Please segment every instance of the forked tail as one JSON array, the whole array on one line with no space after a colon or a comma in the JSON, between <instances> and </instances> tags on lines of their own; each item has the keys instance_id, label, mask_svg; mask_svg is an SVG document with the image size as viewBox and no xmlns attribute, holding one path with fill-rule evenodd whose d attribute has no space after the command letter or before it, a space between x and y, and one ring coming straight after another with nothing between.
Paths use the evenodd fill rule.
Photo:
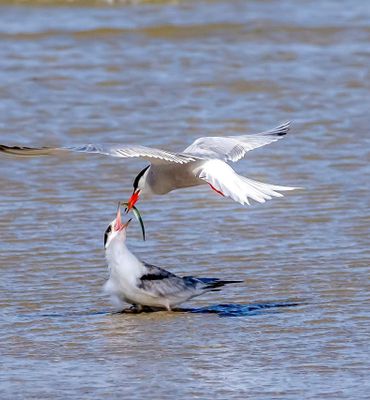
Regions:
<instances>
[{"instance_id":1,"label":"forked tail","mask_svg":"<svg viewBox=\"0 0 370 400\"><path fill-rule=\"evenodd\" d=\"M233 200L242 204L250 204L249 199L262 203L274 197L284 197L279 191L287 191L297 189L297 187L280 186L264 183L238 175L229 165L219 160L210 160L199 169L196 173L200 179L202 179L211 185L212 189L216 191L224 196L232 198Z\"/></svg>"}]
</instances>

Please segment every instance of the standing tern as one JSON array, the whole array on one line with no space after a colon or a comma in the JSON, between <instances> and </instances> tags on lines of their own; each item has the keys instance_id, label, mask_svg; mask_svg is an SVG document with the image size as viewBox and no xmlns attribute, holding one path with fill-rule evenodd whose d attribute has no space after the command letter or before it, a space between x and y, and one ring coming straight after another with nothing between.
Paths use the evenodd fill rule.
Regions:
<instances>
[{"instance_id":1,"label":"standing tern","mask_svg":"<svg viewBox=\"0 0 370 400\"><path fill-rule=\"evenodd\" d=\"M142 158L150 162L135 178L133 184L133 192L128 202L127 211L131 209L142 195L150 194L163 195L173 190L206 184L213 190L223 196L228 197L241 204L249 204L249 198L261 203L273 197L282 197L281 191L293 190L298 188L267 184L238 175L228 163L237 161L244 157L248 151L274 142L285 136L290 127L290 122L286 122L270 130L256 134L250 134L238 136L214 137L206 137L198 138L182 152L175 153L159 149L142 146L127 146L109 147L91 144L75 147L45 147L37 148L0 145L0 152L21 156L29 156L48 155L69 152L92 153L121 158Z\"/></svg>"},{"instance_id":2,"label":"standing tern","mask_svg":"<svg viewBox=\"0 0 370 400\"><path fill-rule=\"evenodd\" d=\"M232 283L240 283L243 281L230 281L208 278L180 277L164 269L141 261L133 254L128 249L125 244L126 236L126 231L130 221L122 224L120 208L119 205L116 217L108 227L105 233L104 238L105 253L108 264L109 274L109 279L104 286L104 291L111 295L112 302L119 307L123 307L124 302L128 303L133 305L132 310L138 312L142 311L143 307L165 309L169 311L174 307L192 298L203 294L209 291L219 291L222 286Z\"/></svg>"}]
</instances>

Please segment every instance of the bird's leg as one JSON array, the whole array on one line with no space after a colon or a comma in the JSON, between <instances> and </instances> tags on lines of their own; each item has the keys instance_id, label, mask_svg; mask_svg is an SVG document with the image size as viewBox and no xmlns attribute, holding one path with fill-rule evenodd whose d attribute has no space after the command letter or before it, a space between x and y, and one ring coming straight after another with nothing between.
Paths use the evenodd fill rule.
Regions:
<instances>
[{"instance_id":1,"label":"bird's leg","mask_svg":"<svg viewBox=\"0 0 370 400\"><path fill-rule=\"evenodd\" d=\"M217 193L224 197L225 196L222 192L215 188L212 184L208 183L212 190L213 190Z\"/></svg>"}]
</instances>

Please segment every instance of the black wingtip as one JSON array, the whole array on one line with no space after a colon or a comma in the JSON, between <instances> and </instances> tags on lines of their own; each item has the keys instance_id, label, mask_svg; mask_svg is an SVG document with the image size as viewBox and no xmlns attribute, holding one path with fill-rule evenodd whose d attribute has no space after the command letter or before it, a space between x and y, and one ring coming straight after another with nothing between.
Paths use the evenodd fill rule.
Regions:
<instances>
[{"instance_id":1,"label":"black wingtip","mask_svg":"<svg viewBox=\"0 0 370 400\"><path fill-rule=\"evenodd\" d=\"M289 129L290 131L291 121L287 121L282 124L274 129L271 133L272 135L279 136L284 136L288 133Z\"/></svg>"},{"instance_id":2,"label":"black wingtip","mask_svg":"<svg viewBox=\"0 0 370 400\"><path fill-rule=\"evenodd\" d=\"M206 287L210 289L216 289L224 286L228 284L233 284L242 283L245 281L237 280L216 280L213 282L209 282Z\"/></svg>"},{"instance_id":3,"label":"black wingtip","mask_svg":"<svg viewBox=\"0 0 370 400\"><path fill-rule=\"evenodd\" d=\"M47 155L49 154L49 150L52 150L52 148L46 147L37 147L15 146L8 146L0 144L0 152L11 155L18 156L30 157L34 156Z\"/></svg>"},{"instance_id":4,"label":"black wingtip","mask_svg":"<svg viewBox=\"0 0 370 400\"><path fill-rule=\"evenodd\" d=\"M13 148L8 146L2 145L0 144L0 151L7 153L9 149Z\"/></svg>"},{"instance_id":5,"label":"black wingtip","mask_svg":"<svg viewBox=\"0 0 370 400\"><path fill-rule=\"evenodd\" d=\"M19 153L23 153L23 152L28 150L28 148L26 148L18 146L12 146L0 145L0 152L7 154L14 155L19 155Z\"/></svg>"}]
</instances>

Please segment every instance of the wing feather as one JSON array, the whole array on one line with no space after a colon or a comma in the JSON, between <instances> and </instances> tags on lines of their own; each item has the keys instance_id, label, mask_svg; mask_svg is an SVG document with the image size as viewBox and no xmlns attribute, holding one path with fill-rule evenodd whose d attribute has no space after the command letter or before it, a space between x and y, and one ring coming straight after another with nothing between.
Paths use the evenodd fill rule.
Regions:
<instances>
[{"instance_id":1,"label":"wing feather","mask_svg":"<svg viewBox=\"0 0 370 400\"><path fill-rule=\"evenodd\" d=\"M284 197L279 191L293 190L297 188L292 187L280 186L263 183L238 175L230 166L223 161L219 160L209 160L195 170L196 175L211 185L225 196L231 198L235 201L241 204L250 204L249 199L252 199L259 203L263 203L273 197Z\"/></svg>"},{"instance_id":2,"label":"wing feather","mask_svg":"<svg viewBox=\"0 0 370 400\"><path fill-rule=\"evenodd\" d=\"M27 157L51 155L69 152L87 153L100 154L108 156L126 158L142 158L154 163L175 163L184 164L194 161L199 158L191 154L174 153L159 149L143 146L122 146L112 147L100 145L86 144L88 145L64 147L45 147L35 148L31 147L11 146L0 145L0 152L13 155Z\"/></svg>"},{"instance_id":3,"label":"wing feather","mask_svg":"<svg viewBox=\"0 0 370 400\"><path fill-rule=\"evenodd\" d=\"M290 122L288 121L270 130L256 134L236 136L220 137L205 137L197 139L189 146L184 151L184 153L202 158L214 158L234 162L239 160L244 157L247 152L256 148L269 144L278 140L285 136L290 127Z\"/></svg>"},{"instance_id":4,"label":"wing feather","mask_svg":"<svg viewBox=\"0 0 370 400\"><path fill-rule=\"evenodd\" d=\"M185 283L184 279L174 274L159 267L146 263L144 263L146 268L146 272L140 277L138 285L141 289L145 290L149 294L155 296L168 297L188 290L189 288Z\"/></svg>"}]
</instances>

